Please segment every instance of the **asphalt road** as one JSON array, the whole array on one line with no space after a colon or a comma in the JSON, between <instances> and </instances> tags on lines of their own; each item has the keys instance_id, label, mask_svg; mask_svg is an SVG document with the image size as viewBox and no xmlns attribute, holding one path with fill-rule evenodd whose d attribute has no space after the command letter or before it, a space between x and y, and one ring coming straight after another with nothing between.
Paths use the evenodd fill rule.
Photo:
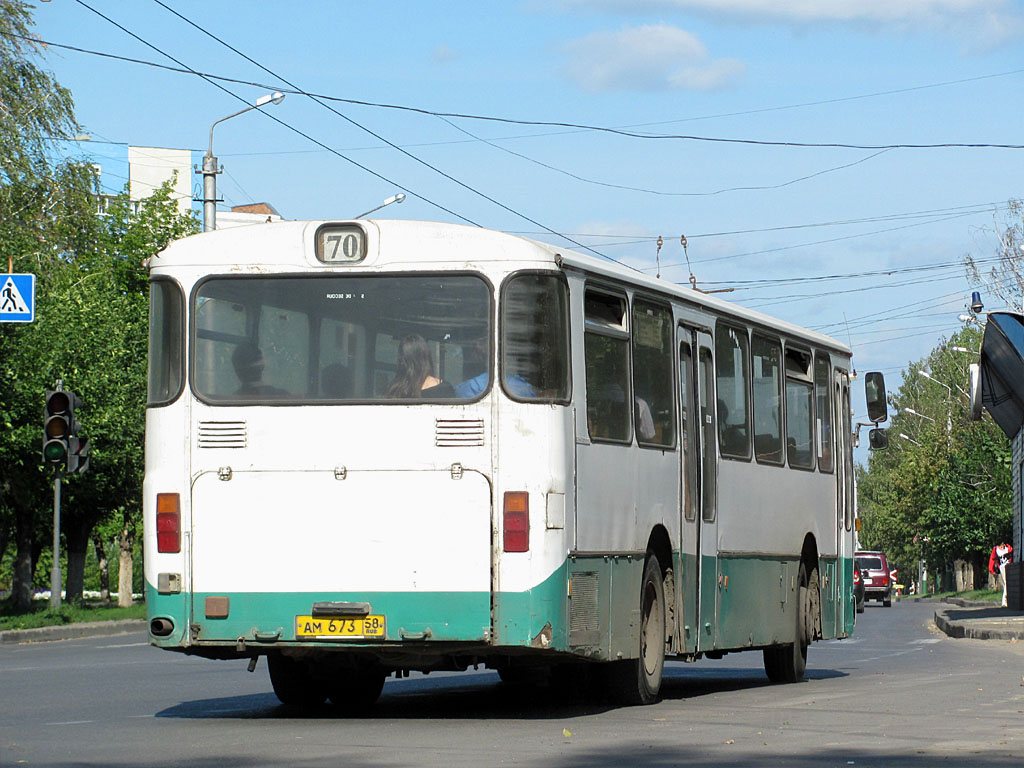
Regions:
<instances>
[{"instance_id":1,"label":"asphalt road","mask_svg":"<svg viewBox=\"0 0 1024 768\"><path fill-rule=\"evenodd\" d=\"M346 720L327 707L313 714L288 711L274 698L263 660L253 675L243 662L220 662L189 658L148 647L142 634L0 647L0 766L178 766L230 768L248 766L517 766L624 768L628 766L914 766L1020 766L1024 761L1024 643L947 638L931 624L935 604L903 602L886 609L870 602L851 640L817 643L811 649L806 683L770 686L763 672L760 653L734 654L720 661L668 664L662 702L651 707L622 708L552 699L550 689L504 685L490 670L389 679L379 703L367 717Z\"/></svg>"}]
</instances>

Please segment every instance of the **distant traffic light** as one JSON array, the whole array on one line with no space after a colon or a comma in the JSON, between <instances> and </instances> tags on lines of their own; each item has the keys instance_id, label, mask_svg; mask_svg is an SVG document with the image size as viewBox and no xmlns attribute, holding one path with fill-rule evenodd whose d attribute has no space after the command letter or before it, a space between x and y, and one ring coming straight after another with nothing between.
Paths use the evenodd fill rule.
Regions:
<instances>
[{"instance_id":1,"label":"distant traffic light","mask_svg":"<svg viewBox=\"0 0 1024 768\"><path fill-rule=\"evenodd\" d=\"M89 450L88 439L81 439L77 437L80 426L75 416L75 410L83 404L77 394L69 390L46 391L44 415L43 458L46 463L59 469L63 468L70 473L85 471L88 465L87 455Z\"/></svg>"},{"instance_id":2,"label":"distant traffic light","mask_svg":"<svg viewBox=\"0 0 1024 768\"><path fill-rule=\"evenodd\" d=\"M72 435L69 439L69 448L66 465L67 474L83 473L88 469L89 463L89 459L88 454L90 449L89 438L80 438Z\"/></svg>"}]
</instances>

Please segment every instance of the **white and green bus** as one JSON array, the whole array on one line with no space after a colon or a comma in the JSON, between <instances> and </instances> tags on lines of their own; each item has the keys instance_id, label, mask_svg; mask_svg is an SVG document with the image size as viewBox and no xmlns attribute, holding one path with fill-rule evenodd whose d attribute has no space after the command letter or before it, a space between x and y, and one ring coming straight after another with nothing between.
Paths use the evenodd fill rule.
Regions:
<instances>
[{"instance_id":1,"label":"white and green bus","mask_svg":"<svg viewBox=\"0 0 1024 768\"><path fill-rule=\"evenodd\" d=\"M586 669L623 703L649 703L658 697L665 659L691 660L759 649L772 681L801 680L810 642L851 633L854 507L849 348L828 337L599 259L486 229L430 222L359 220L272 223L205 233L175 243L152 259L150 356L144 494L146 592L151 643L162 648L215 659L267 659L274 691L284 703L310 705L329 700L355 710L375 701L387 676L486 664L505 678Z\"/></svg>"}]
</instances>

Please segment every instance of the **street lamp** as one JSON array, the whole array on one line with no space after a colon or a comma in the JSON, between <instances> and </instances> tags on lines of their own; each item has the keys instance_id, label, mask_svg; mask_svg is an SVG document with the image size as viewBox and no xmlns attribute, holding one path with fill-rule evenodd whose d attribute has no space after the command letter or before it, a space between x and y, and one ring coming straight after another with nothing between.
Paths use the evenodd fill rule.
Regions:
<instances>
[{"instance_id":1,"label":"street lamp","mask_svg":"<svg viewBox=\"0 0 1024 768\"><path fill-rule=\"evenodd\" d=\"M923 370L919 369L918 374L931 381L947 389L951 396L953 390L947 385L933 377L931 374ZM963 395L969 399L970 397L968 393L958 386L955 388Z\"/></svg>"},{"instance_id":2,"label":"street lamp","mask_svg":"<svg viewBox=\"0 0 1024 768\"><path fill-rule=\"evenodd\" d=\"M920 413L909 407L905 407L901 409L904 412L912 414L928 420L933 422L937 421L931 417L924 414Z\"/></svg>"},{"instance_id":3,"label":"street lamp","mask_svg":"<svg viewBox=\"0 0 1024 768\"><path fill-rule=\"evenodd\" d=\"M899 433L899 437L910 442L915 445L920 447L921 443L911 438L903 432Z\"/></svg>"},{"instance_id":4,"label":"street lamp","mask_svg":"<svg viewBox=\"0 0 1024 768\"><path fill-rule=\"evenodd\" d=\"M227 120L268 104L279 104L285 98L285 94L277 92L259 97L254 104L215 121L210 128L208 149L203 158L202 173L204 180L203 198L204 210L204 222L203 231L208 232L216 229L216 177L219 173L217 159L213 154L213 132L216 125Z\"/></svg>"},{"instance_id":5,"label":"street lamp","mask_svg":"<svg viewBox=\"0 0 1024 768\"><path fill-rule=\"evenodd\" d=\"M382 202L382 204L353 218L360 219L376 211L395 203L401 203L406 199L406 195L400 192L389 197Z\"/></svg>"}]
</instances>

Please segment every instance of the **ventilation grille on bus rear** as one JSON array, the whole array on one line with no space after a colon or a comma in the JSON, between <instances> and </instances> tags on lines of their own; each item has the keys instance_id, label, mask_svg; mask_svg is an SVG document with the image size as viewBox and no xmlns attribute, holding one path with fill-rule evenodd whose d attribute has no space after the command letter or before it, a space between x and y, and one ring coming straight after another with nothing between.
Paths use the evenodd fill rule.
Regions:
<instances>
[{"instance_id":1,"label":"ventilation grille on bus rear","mask_svg":"<svg viewBox=\"0 0 1024 768\"><path fill-rule=\"evenodd\" d=\"M247 444L247 426L245 421L203 421L198 424L198 444L200 448L244 448Z\"/></svg>"},{"instance_id":2,"label":"ventilation grille on bus rear","mask_svg":"<svg viewBox=\"0 0 1024 768\"><path fill-rule=\"evenodd\" d=\"M443 419L437 418L435 422L435 445L440 447L484 446L484 419Z\"/></svg>"},{"instance_id":3,"label":"ventilation grille on bus rear","mask_svg":"<svg viewBox=\"0 0 1024 768\"><path fill-rule=\"evenodd\" d=\"M599 580L596 572L578 572L572 574L572 589L570 603L570 611L569 642L570 646L583 646L596 645L600 643L598 604Z\"/></svg>"}]
</instances>

